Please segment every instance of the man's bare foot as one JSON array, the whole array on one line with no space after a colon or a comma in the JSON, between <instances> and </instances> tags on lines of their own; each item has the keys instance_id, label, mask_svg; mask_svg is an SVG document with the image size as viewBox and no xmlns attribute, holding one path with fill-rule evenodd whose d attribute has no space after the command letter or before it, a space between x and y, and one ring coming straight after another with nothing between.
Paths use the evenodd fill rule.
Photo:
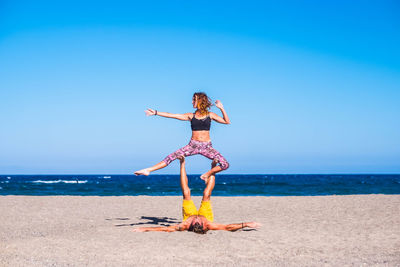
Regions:
<instances>
[{"instance_id":1,"label":"man's bare foot","mask_svg":"<svg viewBox=\"0 0 400 267\"><path fill-rule=\"evenodd\" d=\"M150 172L147 168L145 169L144 169L134 172L134 174L138 176L139 175L143 175L147 176L151 173Z\"/></svg>"},{"instance_id":2,"label":"man's bare foot","mask_svg":"<svg viewBox=\"0 0 400 267\"><path fill-rule=\"evenodd\" d=\"M181 164L184 163L185 163L185 157L183 156L179 156L178 159L179 159Z\"/></svg>"}]
</instances>

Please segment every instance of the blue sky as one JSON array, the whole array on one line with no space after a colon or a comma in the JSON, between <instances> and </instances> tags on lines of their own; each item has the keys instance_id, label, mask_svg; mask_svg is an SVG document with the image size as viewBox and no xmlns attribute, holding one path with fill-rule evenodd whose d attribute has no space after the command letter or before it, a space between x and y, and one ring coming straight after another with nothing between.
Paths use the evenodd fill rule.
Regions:
<instances>
[{"instance_id":1,"label":"blue sky","mask_svg":"<svg viewBox=\"0 0 400 267\"><path fill-rule=\"evenodd\" d=\"M143 3L132 1L84 1L0 1L0 8L0 152L0 174L43 174L96 173L127 174L158 162L171 152L187 144L191 135L189 123L157 117L146 117L143 112L147 107L174 113L192 112L191 98L194 91L205 91L214 100L221 99L231 119L231 126L213 124L211 135L214 147L226 157L232 166L225 173L400 173L400 30L399 4L394 1L283 1L279 2L255 1L238 2L230 1L150 1ZM188 173L204 173L210 162L199 155L188 159ZM157 173L178 173L178 162L174 163Z\"/></svg>"}]
</instances>

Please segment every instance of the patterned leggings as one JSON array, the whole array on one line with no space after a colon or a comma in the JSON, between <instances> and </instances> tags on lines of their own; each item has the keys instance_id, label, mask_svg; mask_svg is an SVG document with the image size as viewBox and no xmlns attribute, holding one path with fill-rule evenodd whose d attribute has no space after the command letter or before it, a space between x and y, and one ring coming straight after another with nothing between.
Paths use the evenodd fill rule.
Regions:
<instances>
[{"instance_id":1,"label":"patterned leggings","mask_svg":"<svg viewBox=\"0 0 400 267\"><path fill-rule=\"evenodd\" d=\"M212 160L216 159L223 171L229 167L229 164L223 156L216 150L212 147L212 143L210 142L203 142L194 140L190 140L189 144L181 148L167 156L163 161L168 165L173 161L179 157L181 156L185 156L185 157L197 154L200 154Z\"/></svg>"}]
</instances>

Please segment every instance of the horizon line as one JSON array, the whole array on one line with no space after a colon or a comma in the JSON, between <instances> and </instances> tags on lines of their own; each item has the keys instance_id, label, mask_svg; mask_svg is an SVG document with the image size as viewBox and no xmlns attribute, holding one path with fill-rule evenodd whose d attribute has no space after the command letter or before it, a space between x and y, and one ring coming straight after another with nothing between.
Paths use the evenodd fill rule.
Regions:
<instances>
[{"instance_id":1,"label":"horizon line","mask_svg":"<svg viewBox=\"0 0 400 267\"><path fill-rule=\"evenodd\" d=\"M400 175L400 173L249 173L245 174L217 174L217 176L238 175ZM12 176L33 175L94 175L107 175L109 176L116 175L123 176L121 175L130 176L137 176L134 174L110 174L106 173L90 174L63 174L60 173L56 174L0 174L0 176ZM148 176L174 175L181 175L179 174L151 174ZM186 174L189 175L202 175L200 174ZM142 176L144 175L140 175L138 176Z\"/></svg>"}]
</instances>

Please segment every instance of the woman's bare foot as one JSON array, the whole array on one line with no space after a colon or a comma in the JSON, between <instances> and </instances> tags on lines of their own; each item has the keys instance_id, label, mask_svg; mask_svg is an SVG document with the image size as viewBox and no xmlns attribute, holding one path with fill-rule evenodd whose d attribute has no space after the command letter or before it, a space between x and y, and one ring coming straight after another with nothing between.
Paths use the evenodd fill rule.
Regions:
<instances>
[{"instance_id":1,"label":"woman's bare foot","mask_svg":"<svg viewBox=\"0 0 400 267\"><path fill-rule=\"evenodd\" d=\"M134 172L134 174L138 176L139 175L143 175L147 176L151 173L150 172L147 168L145 169L144 169Z\"/></svg>"}]
</instances>

